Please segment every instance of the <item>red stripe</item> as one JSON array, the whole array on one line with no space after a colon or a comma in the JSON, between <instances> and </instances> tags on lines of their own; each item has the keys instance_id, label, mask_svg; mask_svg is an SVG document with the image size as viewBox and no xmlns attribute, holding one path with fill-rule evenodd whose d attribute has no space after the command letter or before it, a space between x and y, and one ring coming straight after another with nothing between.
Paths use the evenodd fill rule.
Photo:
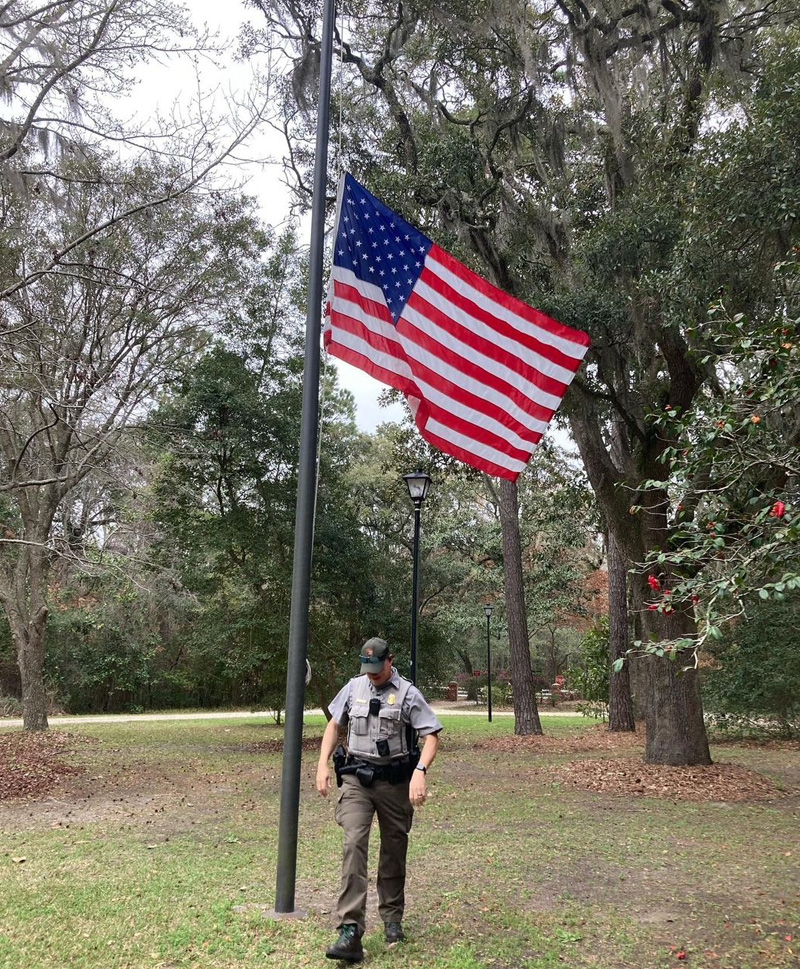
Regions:
<instances>
[{"instance_id":1,"label":"red stripe","mask_svg":"<svg viewBox=\"0 0 800 969\"><path fill-rule=\"evenodd\" d=\"M422 329L401 317L398 326L404 321L403 335L446 362L457 361L461 369L485 383L493 386L502 393L511 397L521 406L520 400L533 401L530 396L507 380L480 365L481 359L491 359L505 366L523 379L559 400L563 397L568 385L546 375L519 357L515 357L506 350L475 334L453 320L413 291L407 303L437 327L460 341L475 351L475 360L471 361L462 356L455 356L459 352L436 341L429 331ZM535 407L548 410L543 404L535 403Z\"/></svg>"},{"instance_id":2,"label":"red stripe","mask_svg":"<svg viewBox=\"0 0 800 969\"><path fill-rule=\"evenodd\" d=\"M330 354L366 372L380 382L395 388L407 395L413 392L413 388L409 388L407 381L399 377L395 372L386 370L376 364L369 358L345 346L335 343L335 337L328 332L325 336L325 347Z\"/></svg>"},{"instance_id":3,"label":"red stripe","mask_svg":"<svg viewBox=\"0 0 800 969\"><path fill-rule=\"evenodd\" d=\"M430 417L436 419L439 423L461 435L524 463L528 460L533 449L541 436L538 432L534 432L535 440L531 441L529 449L520 449L498 434L457 415L443 407L430 401L426 401Z\"/></svg>"},{"instance_id":4,"label":"red stripe","mask_svg":"<svg viewBox=\"0 0 800 969\"><path fill-rule=\"evenodd\" d=\"M589 347L590 341L588 334L559 322L502 290L481 277L434 243L427 254L428 259L433 258L463 280L470 286L507 310L550 333L579 346ZM561 355L561 351L544 344L548 357L551 352ZM571 361L569 368L575 370L581 361Z\"/></svg>"},{"instance_id":5,"label":"red stripe","mask_svg":"<svg viewBox=\"0 0 800 969\"><path fill-rule=\"evenodd\" d=\"M459 338L474 344L489 356L524 374L533 373L547 383L540 385L549 392L562 395L567 384L552 376L546 375L530 361L530 354L534 353L573 374L582 362L566 355L554 347L546 345L532 335L485 310L470 299L468 292L459 292L426 267L422 272L420 280L428 285L448 303L458 307L467 317L484 324L501 337L520 346L520 356L516 356L492 341L478 336L467 323L460 323L429 303L433 312L451 321L449 331ZM560 390L547 389L554 385L558 386Z\"/></svg>"},{"instance_id":6,"label":"red stripe","mask_svg":"<svg viewBox=\"0 0 800 969\"><path fill-rule=\"evenodd\" d=\"M421 435L430 443L439 450L450 455L467 464L491 475L516 480L520 472L495 464L481 456L466 450L426 430L419 418L421 407L417 415L416 423Z\"/></svg>"},{"instance_id":7,"label":"red stripe","mask_svg":"<svg viewBox=\"0 0 800 969\"><path fill-rule=\"evenodd\" d=\"M456 356L453 352L442 346L429 334L424 332L401 316L397 327L399 335L429 352L435 357L444 361L474 380L493 389L518 406L520 410L534 418L545 422L549 421L555 409L535 401L522 390L495 374L482 368L478 363L461 356ZM441 381L446 379L433 370L427 370ZM564 393L563 387L557 396L559 401ZM416 361L411 361L414 367L423 366ZM500 407L500 413L507 413Z\"/></svg>"},{"instance_id":8,"label":"red stripe","mask_svg":"<svg viewBox=\"0 0 800 969\"><path fill-rule=\"evenodd\" d=\"M379 351L406 362L414 377L434 387L447 397L456 401L471 410L493 419L533 445L538 441L542 433L526 426L493 401L476 395L448 379L438 372L405 355L401 346L387 340L360 320L338 310L333 310L332 318L337 328L357 336ZM506 396L519 398L525 412L538 411L534 416L547 424L554 411L539 406L508 385ZM478 439L502 450L515 447L504 438L498 437L495 432L481 428ZM422 390L414 383L410 383L405 377L396 377L390 385L398 387L398 381L404 380L414 388L415 396L424 397ZM444 416L448 413L439 405L431 404L442 415L439 419L444 425L449 423ZM478 427L471 423L458 428L462 433L471 433L469 427ZM465 418L454 415L453 421L465 422ZM401 317L399 332L404 322Z\"/></svg>"},{"instance_id":9,"label":"red stripe","mask_svg":"<svg viewBox=\"0 0 800 969\"><path fill-rule=\"evenodd\" d=\"M359 305L370 315L394 327L394 321L385 304L373 300L366 296L357 288L340 280L334 279L334 295Z\"/></svg>"},{"instance_id":10,"label":"red stripe","mask_svg":"<svg viewBox=\"0 0 800 969\"><path fill-rule=\"evenodd\" d=\"M524 439L535 443L541 433L523 424L500 406L484 397L479 397L433 370L412 359L410 363L414 376L432 386L449 398L480 414L484 414ZM547 416L540 418L545 424L553 412L542 409ZM487 430L481 432L495 435L492 431ZM448 423L445 419L441 423ZM455 419L464 419L456 416Z\"/></svg>"}]
</instances>

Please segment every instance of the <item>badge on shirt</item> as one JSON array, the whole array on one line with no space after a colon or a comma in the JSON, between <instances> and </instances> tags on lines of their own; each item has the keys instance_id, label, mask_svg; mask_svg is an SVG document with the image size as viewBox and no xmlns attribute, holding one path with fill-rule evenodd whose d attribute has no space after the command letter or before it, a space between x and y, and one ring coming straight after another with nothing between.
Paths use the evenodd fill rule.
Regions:
<instances>
[{"instance_id":1,"label":"badge on shirt","mask_svg":"<svg viewBox=\"0 0 800 969\"><path fill-rule=\"evenodd\" d=\"M394 694L390 694L387 698L387 704L392 705L396 702L396 695Z\"/></svg>"}]
</instances>

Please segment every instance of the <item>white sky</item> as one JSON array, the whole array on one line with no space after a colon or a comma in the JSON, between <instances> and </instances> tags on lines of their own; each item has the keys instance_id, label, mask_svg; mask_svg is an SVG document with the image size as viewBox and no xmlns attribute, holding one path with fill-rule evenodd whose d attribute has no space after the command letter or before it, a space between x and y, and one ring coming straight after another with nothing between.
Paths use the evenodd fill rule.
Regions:
<instances>
[{"instance_id":1,"label":"white sky","mask_svg":"<svg viewBox=\"0 0 800 969\"><path fill-rule=\"evenodd\" d=\"M258 11L248 10L239 2L212 0L183 0L196 24L219 32L220 40L229 39L230 55L217 57L217 65L205 59L198 61L198 72L202 91L218 91L218 106L223 108L225 91L247 91L251 81L251 66L234 62L236 36L242 23L249 21L258 28L264 21ZM281 160L285 151L283 137L265 125L238 154L246 159L245 163L231 170L231 180L246 178L246 191L257 198L262 216L267 223L279 227L289 216L289 191L283 180ZM175 101L189 103L197 97L195 72L187 65L172 62L162 65L151 65L142 74L135 94L135 111L149 115L158 108L167 112ZM330 357L328 365L337 368L341 384L355 396L358 427L372 432L379 423L402 419L403 407L399 404L381 408L376 401L384 387L364 372ZM310 219L300 226L300 244L309 245Z\"/></svg>"}]
</instances>

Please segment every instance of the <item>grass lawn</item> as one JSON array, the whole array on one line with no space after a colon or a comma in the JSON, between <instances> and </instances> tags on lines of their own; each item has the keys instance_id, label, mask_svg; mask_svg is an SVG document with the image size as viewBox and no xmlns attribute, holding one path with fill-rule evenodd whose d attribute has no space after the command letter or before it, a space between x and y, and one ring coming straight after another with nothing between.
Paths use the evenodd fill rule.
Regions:
<instances>
[{"instance_id":1,"label":"grass lawn","mask_svg":"<svg viewBox=\"0 0 800 969\"><path fill-rule=\"evenodd\" d=\"M475 748L486 737L513 733L513 719L447 716L440 755L429 776L430 800L415 816L409 859L406 920L407 944L384 948L372 882L365 949L369 966L437 969L547 969L564 966L645 969L787 969L800 966L800 806L798 750L723 747L713 757L759 770L786 788L787 795L767 802L693 803L662 798L601 795L560 786L549 769L582 754ZM274 901L282 730L266 719L73 725L74 746L64 759L86 769L35 800L0 802L0 966L4 969L156 969L332 965L322 954L334 936L332 911L338 889L341 837L331 805L312 791L316 752L304 753L297 900L305 918L275 921L264 916ZM588 729L587 721L543 715L543 726L551 737ZM307 717L306 734L310 741L323 733L323 718ZM641 758L640 750L608 751L608 757ZM374 875L378 837L370 847Z\"/></svg>"}]
</instances>

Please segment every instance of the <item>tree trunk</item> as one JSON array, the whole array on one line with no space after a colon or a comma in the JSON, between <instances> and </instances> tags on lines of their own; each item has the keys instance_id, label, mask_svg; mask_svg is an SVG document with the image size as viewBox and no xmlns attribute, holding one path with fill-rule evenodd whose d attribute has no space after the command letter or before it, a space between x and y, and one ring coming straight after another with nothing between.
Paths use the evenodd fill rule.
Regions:
<instances>
[{"instance_id":1,"label":"tree trunk","mask_svg":"<svg viewBox=\"0 0 800 969\"><path fill-rule=\"evenodd\" d=\"M670 504L668 493L651 490L641 494L642 509L633 515L630 510L628 492L618 485L636 486L645 478L654 478L660 471L657 448L647 459L639 456L629 482L611 458L596 414L588 408L570 413L570 425L599 506L624 555L630 562L641 563L649 552L663 548L670 533L666 511ZM703 765L711 763L696 672L681 672L691 661L691 657L672 659L649 656L637 659L636 686L643 683L645 720L647 731L645 762L677 765ZM633 606L641 623L643 641L669 639L683 634L693 627L693 618L677 611L670 615L648 609L646 578L642 576L633 585ZM626 464L633 463L633 455L627 450ZM620 442L612 440L612 447L616 449Z\"/></svg>"},{"instance_id":2,"label":"tree trunk","mask_svg":"<svg viewBox=\"0 0 800 969\"><path fill-rule=\"evenodd\" d=\"M47 701L44 679L45 636L48 612L46 601L47 561L46 552L43 546L38 548L26 548L19 559L13 578L8 576L3 588L2 601L9 624L16 653L20 677L22 701L23 728L28 731L48 730Z\"/></svg>"},{"instance_id":3,"label":"tree trunk","mask_svg":"<svg viewBox=\"0 0 800 969\"><path fill-rule=\"evenodd\" d=\"M645 762L678 766L689 765L707 765L712 763L705 727L698 675L693 667L694 657L690 651L673 659L649 655L639 659L649 698L645 710L646 732ZM646 602L648 595L645 576L641 576L634 588L640 603L644 639L673 639L695 633L695 622L693 616L678 609L668 614L647 608ZM662 577L662 584L669 589L668 578Z\"/></svg>"},{"instance_id":4,"label":"tree trunk","mask_svg":"<svg viewBox=\"0 0 800 969\"><path fill-rule=\"evenodd\" d=\"M630 664L627 658L619 672L614 672L612 667L615 660L625 655L628 647L627 584L627 562L610 529L607 534L608 555L609 627L609 730L613 732L635 731L635 727L630 682Z\"/></svg>"},{"instance_id":5,"label":"tree trunk","mask_svg":"<svg viewBox=\"0 0 800 969\"><path fill-rule=\"evenodd\" d=\"M641 659L649 684L650 702L647 707L645 762L677 766L690 765L708 765L712 763L703 720L703 713L697 673L694 669L683 673L680 656L677 661L652 656Z\"/></svg>"},{"instance_id":6,"label":"tree trunk","mask_svg":"<svg viewBox=\"0 0 800 969\"><path fill-rule=\"evenodd\" d=\"M22 699L23 727L26 731L40 731L48 729L47 706L47 698L44 685L44 651L47 610L43 608L27 622L15 623L11 630L16 649L21 681Z\"/></svg>"},{"instance_id":7,"label":"tree trunk","mask_svg":"<svg viewBox=\"0 0 800 969\"><path fill-rule=\"evenodd\" d=\"M507 619L508 627L515 722L515 735L543 734L537 707L531 665L524 592L517 491L516 483L503 479L499 483L499 506L502 531L503 556Z\"/></svg>"}]
</instances>

